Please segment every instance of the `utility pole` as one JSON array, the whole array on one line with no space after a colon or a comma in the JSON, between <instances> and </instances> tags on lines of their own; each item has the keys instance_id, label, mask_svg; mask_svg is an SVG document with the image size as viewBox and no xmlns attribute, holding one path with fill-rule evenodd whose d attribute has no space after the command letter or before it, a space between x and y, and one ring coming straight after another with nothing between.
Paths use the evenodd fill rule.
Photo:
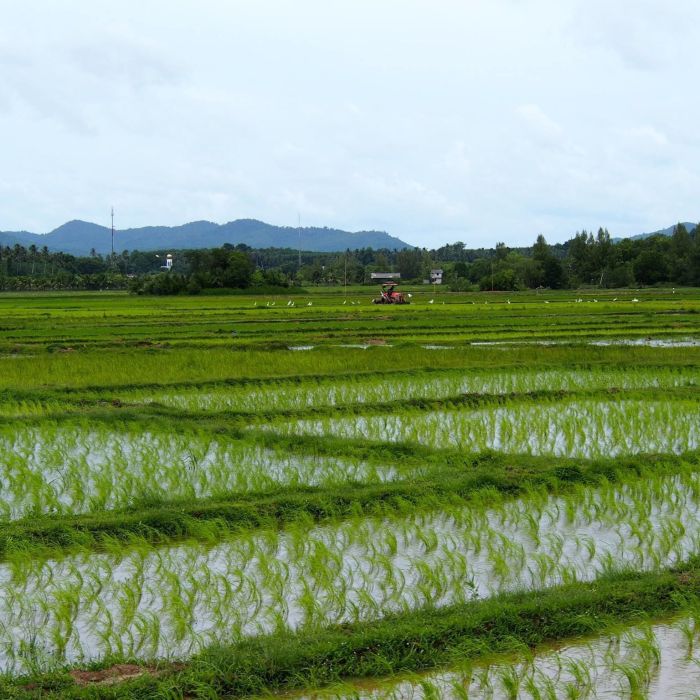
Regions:
<instances>
[{"instance_id":1,"label":"utility pole","mask_svg":"<svg viewBox=\"0 0 700 700\"><path fill-rule=\"evenodd\" d=\"M298 268L300 271L302 265L301 254L301 222L300 215L298 212L298 228L297 226L298 232Z\"/></svg>"}]
</instances>

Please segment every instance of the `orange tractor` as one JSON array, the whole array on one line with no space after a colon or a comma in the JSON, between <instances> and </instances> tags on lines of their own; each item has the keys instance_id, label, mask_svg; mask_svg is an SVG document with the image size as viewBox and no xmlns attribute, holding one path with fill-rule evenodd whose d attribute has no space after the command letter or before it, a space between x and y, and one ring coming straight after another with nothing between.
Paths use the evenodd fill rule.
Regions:
<instances>
[{"instance_id":1,"label":"orange tractor","mask_svg":"<svg viewBox=\"0 0 700 700\"><path fill-rule=\"evenodd\" d=\"M406 304L410 303L406 295L396 290L397 283L386 283L382 285L381 296L372 300L372 303L377 304Z\"/></svg>"}]
</instances>

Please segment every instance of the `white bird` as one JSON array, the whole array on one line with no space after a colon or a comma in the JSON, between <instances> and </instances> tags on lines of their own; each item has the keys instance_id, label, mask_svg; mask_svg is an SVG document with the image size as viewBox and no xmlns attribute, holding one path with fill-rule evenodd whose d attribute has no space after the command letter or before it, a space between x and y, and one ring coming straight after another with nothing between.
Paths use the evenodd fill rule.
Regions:
<instances>
[{"instance_id":1,"label":"white bird","mask_svg":"<svg viewBox=\"0 0 700 700\"><path fill-rule=\"evenodd\" d=\"M617 301L617 297L613 299L613 301Z\"/></svg>"},{"instance_id":2,"label":"white bird","mask_svg":"<svg viewBox=\"0 0 700 700\"><path fill-rule=\"evenodd\" d=\"M550 302L546 300L544 302L545 304L549 304Z\"/></svg>"},{"instance_id":3,"label":"white bird","mask_svg":"<svg viewBox=\"0 0 700 700\"><path fill-rule=\"evenodd\" d=\"M596 299L593 300L595 304L596 303L599 301Z\"/></svg>"},{"instance_id":4,"label":"white bird","mask_svg":"<svg viewBox=\"0 0 700 700\"><path fill-rule=\"evenodd\" d=\"M290 299L287 303L287 306L291 306L292 305L292 301Z\"/></svg>"},{"instance_id":5,"label":"white bird","mask_svg":"<svg viewBox=\"0 0 700 700\"><path fill-rule=\"evenodd\" d=\"M270 307L270 303L269 300L266 304L267 307Z\"/></svg>"},{"instance_id":6,"label":"white bird","mask_svg":"<svg viewBox=\"0 0 700 700\"><path fill-rule=\"evenodd\" d=\"M343 303L343 305L346 305L347 304L347 300L344 300Z\"/></svg>"},{"instance_id":7,"label":"white bird","mask_svg":"<svg viewBox=\"0 0 700 700\"><path fill-rule=\"evenodd\" d=\"M428 304L432 304L434 303L434 299L432 299L428 301Z\"/></svg>"},{"instance_id":8,"label":"white bird","mask_svg":"<svg viewBox=\"0 0 700 700\"><path fill-rule=\"evenodd\" d=\"M274 301L269 305L274 306L275 306L276 302Z\"/></svg>"},{"instance_id":9,"label":"white bird","mask_svg":"<svg viewBox=\"0 0 700 700\"><path fill-rule=\"evenodd\" d=\"M312 306L312 302L310 300L307 304L307 306L310 306L308 307Z\"/></svg>"},{"instance_id":10,"label":"white bird","mask_svg":"<svg viewBox=\"0 0 700 700\"><path fill-rule=\"evenodd\" d=\"M407 296L410 298L411 298L414 296L410 293L409 292Z\"/></svg>"},{"instance_id":11,"label":"white bird","mask_svg":"<svg viewBox=\"0 0 700 700\"><path fill-rule=\"evenodd\" d=\"M511 302L509 298L507 301L507 305L508 303L510 306Z\"/></svg>"},{"instance_id":12,"label":"white bird","mask_svg":"<svg viewBox=\"0 0 700 700\"><path fill-rule=\"evenodd\" d=\"M639 299L635 298L633 298L632 301L634 303L639 302Z\"/></svg>"},{"instance_id":13,"label":"white bird","mask_svg":"<svg viewBox=\"0 0 700 700\"><path fill-rule=\"evenodd\" d=\"M257 305L257 301L255 301L253 306L256 307Z\"/></svg>"}]
</instances>

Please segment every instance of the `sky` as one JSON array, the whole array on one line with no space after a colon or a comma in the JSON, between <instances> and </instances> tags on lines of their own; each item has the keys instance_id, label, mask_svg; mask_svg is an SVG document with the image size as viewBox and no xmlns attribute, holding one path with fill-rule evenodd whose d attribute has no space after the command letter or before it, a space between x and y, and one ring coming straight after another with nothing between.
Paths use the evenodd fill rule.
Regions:
<instances>
[{"instance_id":1,"label":"sky","mask_svg":"<svg viewBox=\"0 0 700 700\"><path fill-rule=\"evenodd\" d=\"M108 225L112 205L117 228L253 218L280 225L326 226L352 230L382 229L414 245L432 247L460 240L470 247L531 244L540 232L551 242L565 241L580 230L607 227L613 236L626 236L700 218L700 1L687 0L122 0L0 0L0 230L48 232L71 218Z\"/></svg>"}]
</instances>

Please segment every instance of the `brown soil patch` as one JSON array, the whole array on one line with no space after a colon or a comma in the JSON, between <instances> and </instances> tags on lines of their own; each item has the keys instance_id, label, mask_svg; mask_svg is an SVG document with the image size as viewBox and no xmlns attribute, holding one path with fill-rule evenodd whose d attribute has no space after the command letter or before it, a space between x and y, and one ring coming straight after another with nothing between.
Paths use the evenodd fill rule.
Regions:
<instances>
[{"instance_id":1,"label":"brown soil patch","mask_svg":"<svg viewBox=\"0 0 700 700\"><path fill-rule=\"evenodd\" d=\"M691 572L682 572L677 575L678 581L683 584L688 584L692 583L693 578L692 577L690 573Z\"/></svg>"},{"instance_id":2,"label":"brown soil patch","mask_svg":"<svg viewBox=\"0 0 700 700\"><path fill-rule=\"evenodd\" d=\"M130 664L117 664L117 665L104 669L96 671L89 671L73 670L69 672L78 686L84 686L93 684L106 685L111 685L126 681L146 674L157 675L156 669Z\"/></svg>"},{"instance_id":3,"label":"brown soil patch","mask_svg":"<svg viewBox=\"0 0 700 700\"><path fill-rule=\"evenodd\" d=\"M372 338L365 341L369 345L385 345L387 341L385 339L381 338Z\"/></svg>"}]
</instances>

